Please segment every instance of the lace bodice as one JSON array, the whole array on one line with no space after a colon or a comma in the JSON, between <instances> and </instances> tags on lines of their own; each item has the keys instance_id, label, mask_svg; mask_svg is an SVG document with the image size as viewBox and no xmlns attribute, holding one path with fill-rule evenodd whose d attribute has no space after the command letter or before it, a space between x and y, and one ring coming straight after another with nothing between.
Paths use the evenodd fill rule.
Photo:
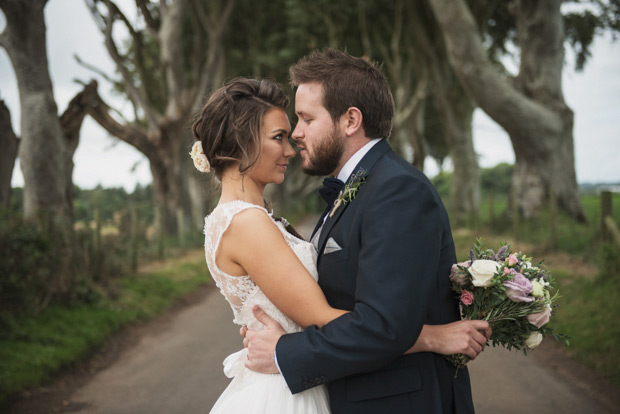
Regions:
<instances>
[{"instance_id":1,"label":"lace bodice","mask_svg":"<svg viewBox=\"0 0 620 414\"><path fill-rule=\"evenodd\" d=\"M218 205L205 220L205 251L206 261L212 276L220 290L232 308L234 316L233 322L239 325L246 325L250 328L258 330L263 328L263 325L257 322L252 313L252 306L258 305L280 324L287 333L302 331L302 328L280 312L253 281L251 275L241 276L231 276L219 269L216 263L215 256L222 236L232 221L235 215L249 208L258 208L273 218L265 208L239 200ZM287 232L283 223L275 220L274 221L288 244L314 279L319 280L316 268L316 252L311 243L299 239Z\"/></svg>"}]
</instances>

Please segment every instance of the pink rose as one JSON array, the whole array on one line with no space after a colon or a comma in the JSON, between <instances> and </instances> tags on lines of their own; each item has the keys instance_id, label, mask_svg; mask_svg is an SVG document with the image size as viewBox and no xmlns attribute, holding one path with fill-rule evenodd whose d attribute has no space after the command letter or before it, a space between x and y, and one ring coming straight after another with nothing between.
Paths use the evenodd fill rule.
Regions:
<instances>
[{"instance_id":1,"label":"pink rose","mask_svg":"<svg viewBox=\"0 0 620 414\"><path fill-rule=\"evenodd\" d=\"M514 266L518 261L517 257L513 254L510 254L506 261L509 266Z\"/></svg>"},{"instance_id":2,"label":"pink rose","mask_svg":"<svg viewBox=\"0 0 620 414\"><path fill-rule=\"evenodd\" d=\"M474 297L473 293L466 290L463 290L461 296L460 295L461 302L465 305L470 305L473 303Z\"/></svg>"},{"instance_id":3,"label":"pink rose","mask_svg":"<svg viewBox=\"0 0 620 414\"><path fill-rule=\"evenodd\" d=\"M543 311L538 313L531 314L526 317L529 322L538 328L540 328L548 322L550 318L551 312L551 306L547 305Z\"/></svg>"},{"instance_id":4,"label":"pink rose","mask_svg":"<svg viewBox=\"0 0 620 414\"><path fill-rule=\"evenodd\" d=\"M533 289L532 282L521 274L517 273L510 281L504 282L504 285L506 289L506 295L514 302L531 302L535 300L535 297L529 296Z\"/></svg>"},{"instance_id":5,"label":"pink rose","mask_svg":"<svg viewBox=\"0 0 620 414\"><path fill-rule=\"evenodd\" d=\"M466 283L465 275L459 270L458 266L466 267L467 269L470 265L470 262L460 262L462 263L453 264L451 270L450 275L449 277L451 281L463 287Z\"/></svg>"}]
</instances>

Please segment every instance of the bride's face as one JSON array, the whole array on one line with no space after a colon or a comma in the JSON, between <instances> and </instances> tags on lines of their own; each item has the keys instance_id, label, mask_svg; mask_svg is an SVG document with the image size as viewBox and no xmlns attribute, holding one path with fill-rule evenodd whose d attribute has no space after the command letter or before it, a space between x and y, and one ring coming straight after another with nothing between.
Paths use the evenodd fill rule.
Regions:
<instances>
[{"instance_id":1,"label":"bride's face","mask_svg":"<svg viewBox=\"0 0 620 414\"><path fill-rule=\"evenodd\" d=\"M249 174L251 175L254 180L263 184L276 183L282 183L284 179L284 175L289 163L289 159L295 155L295 152L289 141L291 127L286 113L283 109L275 108L267 112L263 118L261 144L262 142L261 155L257 163Z\"/></svg>"}]
</instances>

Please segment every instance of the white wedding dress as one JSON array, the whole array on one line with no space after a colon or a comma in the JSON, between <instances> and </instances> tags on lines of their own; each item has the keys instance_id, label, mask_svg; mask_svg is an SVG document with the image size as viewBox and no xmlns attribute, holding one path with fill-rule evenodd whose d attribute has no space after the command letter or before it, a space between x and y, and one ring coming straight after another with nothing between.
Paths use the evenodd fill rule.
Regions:
<instances>
[{"instance_id":1,"label":"white wedding dress","mask_svg":"<svg viewBox=\"0 0 620 414\"><path fill-rule=\"evenodd\" d=\"M243 414L330 414L327 390L324 386L318 386L297 394L293 395L281 374L260 374L247 369L244 364L247 357L247 349L242 350L228 356L224 361L224 372L232 381L216 402L210 413ZM298 332L303 329L277 309L249 276L231 276L219 269L216 263L215 257L221 238L235 215L249 208L256 208L262 210L271 217L265 208L238 200L218 205L205 220L205 249L206 259L211 275L222 293L232 308L234 317L233 322L241 326L246 325L251 329L259 330L263 327L252 314L252 307L257 304L269 315L278 322L287 333ZM297 238L286 231L283 223L274 220L286 241L315 280L319 279L316 268L316 252L312 244Z\"/></svg>"}]
</instances>

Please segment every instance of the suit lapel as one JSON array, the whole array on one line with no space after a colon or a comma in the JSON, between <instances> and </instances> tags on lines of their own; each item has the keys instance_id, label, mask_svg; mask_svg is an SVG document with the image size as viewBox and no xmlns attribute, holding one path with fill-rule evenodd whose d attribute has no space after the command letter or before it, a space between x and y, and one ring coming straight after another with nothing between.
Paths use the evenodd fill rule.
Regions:
<instances>
[{"instance_id":1,"label":"suit lapel","mask_svg":"<svg viewBox=\"0 0 620 414\"><path fill-rule=\"evenodd\" d=\"M361 169L365 170L367 179L370 175L375 164L384 154L391 150L391 147L384 138L382 139L370 149L370 150L362 159L354 169L352 173L348 178L346 184L348 184L354 174ZM347 207L355 201L355 199L350 202L342 205L335 211L332 217L327 217L320 235L318 245L318 251L319 253L318 260L319 262L324 248L330 232ZM320 226L320 221L315 230L315 233ZM328 206L330 212L332 207L333 206Z\"/></svg>"},{"instance_id":2,"label":"suit lapel","mask_svg":"<svg viewBox=\"0 0 620 414\"><path fill-rule=\"evenodd\" d=\"M311 234L309 241L313 239L315 234L320 228L323 225L325 216L330 213L329 212L331 208L332 207L328 205L328 206L325 207L324 211L321 215L315 226L315 227Z\"/></svg>"}]
</instances>

